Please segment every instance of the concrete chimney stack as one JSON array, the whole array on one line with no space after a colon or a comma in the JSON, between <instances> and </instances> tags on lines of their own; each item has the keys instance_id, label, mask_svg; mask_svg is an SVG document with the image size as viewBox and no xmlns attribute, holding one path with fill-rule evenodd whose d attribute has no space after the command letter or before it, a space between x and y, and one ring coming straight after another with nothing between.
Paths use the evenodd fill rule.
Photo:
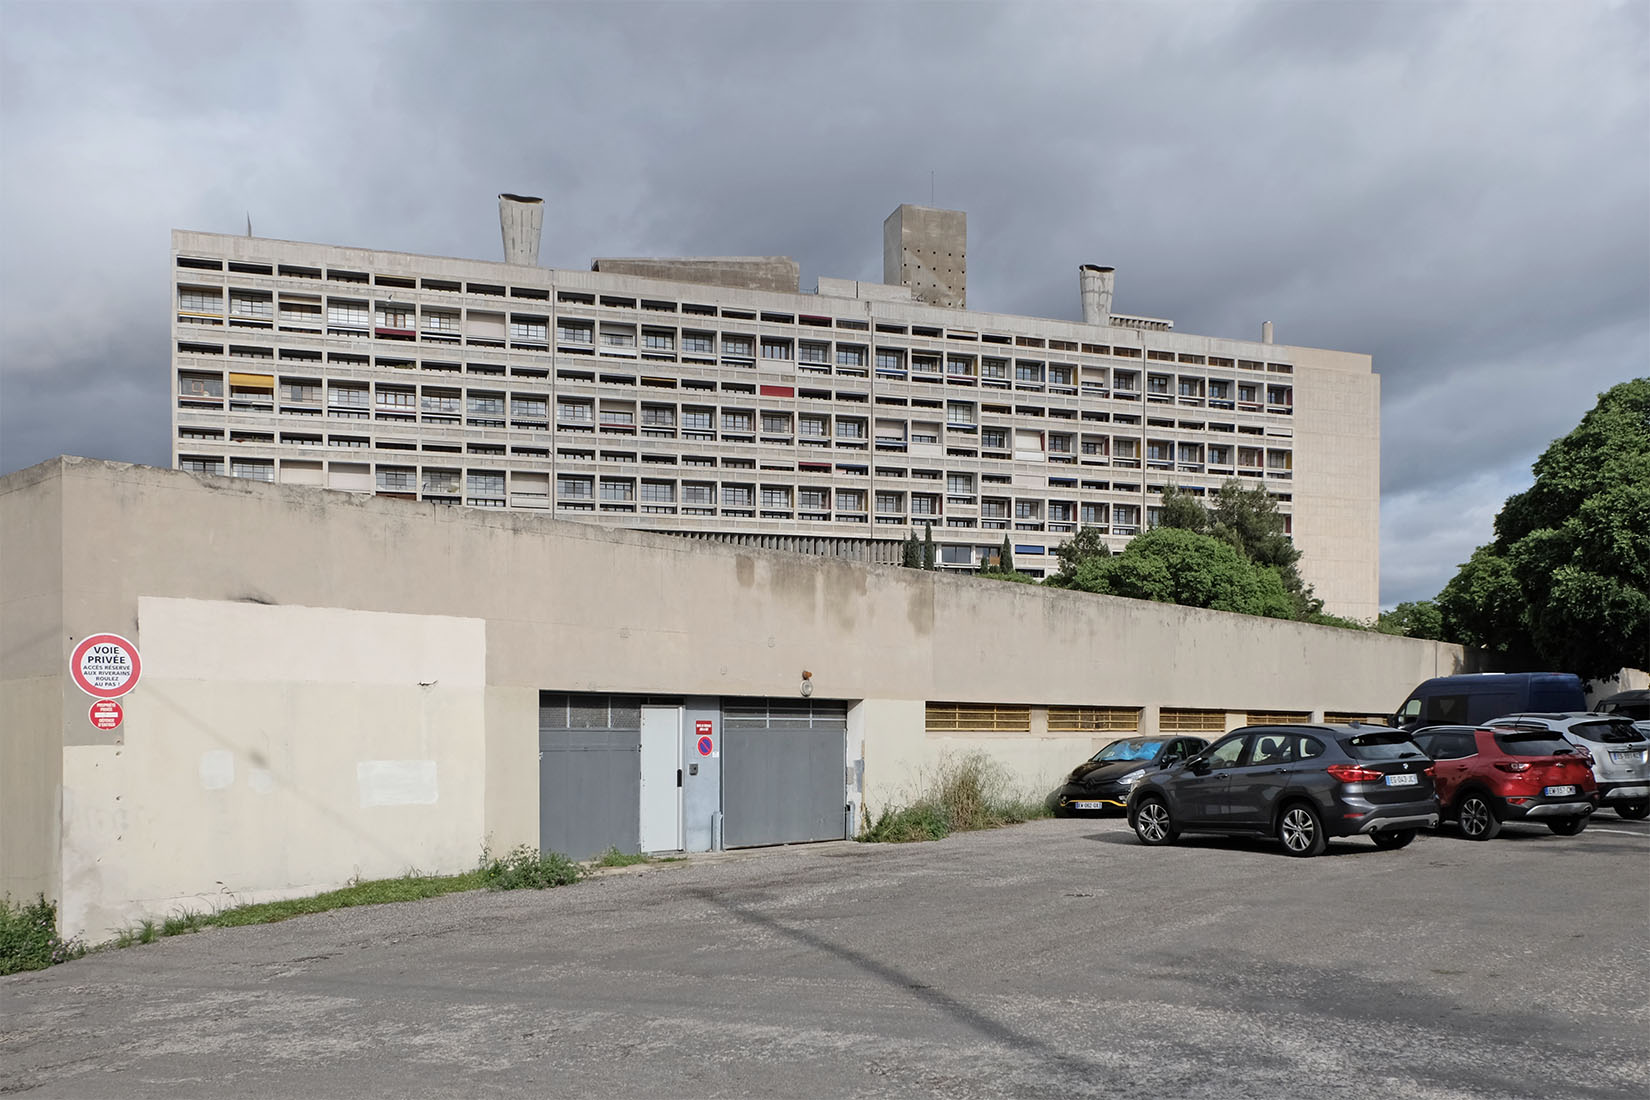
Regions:
<instances>
[{"instance_id":1,"label":"concrete chimney stack","mask_svg":"<svg viewBox=\"0 0 1650 1100\"><path fill-rule=\"evenodd\" d=\"M1083 319L1086 324L1109 325L1111 321L1115 274L1113 268L1086 264L1080 267L1080 285Z\"/></svg>"},{"instance_id":2,"label":"concrete chimney stack","mask_svg":"<svg viewBox=\"0 0 1650 1100\"><path fill-rule=\"evenodd\" d=\"M499 211L505 263L526 266L537 266L543 218L543 200L537 197L508 194L499 194Z\"/></svg>"},{"instance_id":3,"label":"concrete chimney stack","mask_svg":"<svg viewBox=\"0 0 1650 1100\"><path fill-rule=\"evenodd\" d=\"M1269 345L1274 343L1274 334L1273 323L1270 321L1264 321L1262 325L1262 332L1261 343Z\"/></svg>"}]
</instances>

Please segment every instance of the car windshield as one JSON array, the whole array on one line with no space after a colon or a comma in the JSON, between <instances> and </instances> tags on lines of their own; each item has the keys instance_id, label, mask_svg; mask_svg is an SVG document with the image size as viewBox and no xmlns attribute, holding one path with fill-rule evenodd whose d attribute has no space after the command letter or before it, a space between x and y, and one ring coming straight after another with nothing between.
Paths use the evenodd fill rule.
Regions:
<instances>
[{"instance_id":1,"label":"car windshield","mask_svg":"<svg viewBox=\"0 0 1650 1100\"><path fill-rule=\"evenodd\" d=\"M1570 726L1569 731L1585 740L1597 743L1628 743L1643 740L1643 735L1636 731L1632 723L1626 720L1580 722Z\"/></svg>"},{"instance_id":2,"label":"car windshield","mask_svg":"<svg viewBox=\"0 0 1650 1100\"><path fill-rule=\"evenodd\" d=\"M1350 755L1359 760L1377 761L1424 757L1422 750L1411 740L1406 732L1391 730L1385 732L1365 734L1352 737L1345 742Z\"/></svg>"},{"instance_id":3,"label":"car windshield","mask_svg":"<svg viewBox=\"0 0 1650 1100\"><path fill-rule=\"evenodd\" d=\"M1091 762L1104 763L1154 759L1165 741L1152 739L1128 739L1114 742L1104 747L1091 758Z\"/></svg>"},{"instance_id":4,"label":"car windshield","mask_svg":"<svg viewBox=\"0 0 1650 1100\"><path fill-rule=\"evenodd\" d=\"M1541 756L1574 754L1575 749L1558 734L1544 731L1496 732L1496 743L1508 754L1515 756Z\"/></svg>"}]
</instances>

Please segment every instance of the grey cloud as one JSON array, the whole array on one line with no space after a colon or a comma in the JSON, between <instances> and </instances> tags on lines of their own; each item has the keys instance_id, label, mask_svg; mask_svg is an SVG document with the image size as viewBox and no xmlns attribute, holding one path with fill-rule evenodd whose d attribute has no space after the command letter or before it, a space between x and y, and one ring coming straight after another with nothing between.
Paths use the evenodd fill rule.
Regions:
<instances>
[{"instance_id":1,"label":"grey cloud","mask_svg":"<svg viewBox=\"0 0 1650 1100\"><path fill-rule=\"evenodd\" d=\"M1284 341L1372 353L1383 380L1387 602L1440 586L1464 556L1443 532L1509 483L1611 383L1641 373L1650 348L1650 75L1645 4L1341 3L1026 5L807 4L7 5L1 72L0 471L68 450L166 462L165 236L172 226L240 232L249 210L258 234L492 259L499 249L491 196L506 189L546 196L545 263L582 268L593 255L789 253L812 275L880 278L880 221L901 201L935 202L970 214L970 304L985 309L1075 318L1078 263L1116 265L1120 310L1170 317L1185 331L1251 337L1270 318Z\"/></svg>"}]
</instances>

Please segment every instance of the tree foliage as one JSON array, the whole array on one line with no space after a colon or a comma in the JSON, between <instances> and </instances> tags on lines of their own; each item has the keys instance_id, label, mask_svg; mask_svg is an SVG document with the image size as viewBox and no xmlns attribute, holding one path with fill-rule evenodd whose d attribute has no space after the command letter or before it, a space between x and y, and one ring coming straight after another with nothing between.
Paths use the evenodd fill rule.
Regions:
<instances>
[{"instance_id":1,"label":"tree foliage","mask_svg":"<svg viewBox=\"0 0 1650 1100\"><path fill-rule=\"evenodd\" d=\"M1044 582L1051 587L1073 588L1078 568L1084 563L1092 559L1111 557L1112 552L1098 529L1091 526L1082 526L1078 533L1055 549L1054 554L1058 561L1057 570Z\"/></svg>"},{"instance_id":2,"label":"tree foliage","mask_svg":"<svg viewBox=\"0 0 1650 1100\"><path fill-rule=\"evenodd\" d=\"M1376 628L1380 633L1420 639L1445 640L1441 609L1433 600L1398 603L1393 610L1380 613Z\"/></svg>"},{"instance_id":3,"label":"tree foliage","mask_svg":"<svg viewBox=\"0 0 1650 1100\"><path fill-rule=\"evenodd\" d=\"M1650 667L1650 377L1619 384L1603 394L1574 431L1550 445L1534 464L1535 484L1506 501L1495 522L1495 540L1477 550L1437 598L1446 630L1464 642L1506 654L1510 661L1537 663L1594 679L1611 675L1624 666Z\"/></svg>"},{"instance_id":4,"label":"tree foliage","mask_svg":"<svg viewBox=\"0 0 1650 1100\"><path fill-rule=\"evenodd\" d=\"M1078 566L1072 587L1126 597L1278 618L1293 618L1294 604L1277 570L1248 560L1232 545L1215 537L1180 528L1158 527L1133 539L1120 555L1090 558Z\"/></svg>"},{"instance_id":5,"label":"tree foliage","mask_svg":"<svg viewBox=\"0 0 1650 1100\"><path fill-rule=\"evenodd\" d=\"M921 553L922 569L933 571L937 568L935 547L932 524L925 524L925 530Z\"/></svg>"},{"instance_id":6,"label":"tree foliage","mask_svg":"<svg viewBox=\"0 0 1650 1100\"><path fill-rule=\"evenodd\" d=\"M922 544L913 530L902 543L901 563L904 568L922 568Z\"/></svg>"}]
</instances>

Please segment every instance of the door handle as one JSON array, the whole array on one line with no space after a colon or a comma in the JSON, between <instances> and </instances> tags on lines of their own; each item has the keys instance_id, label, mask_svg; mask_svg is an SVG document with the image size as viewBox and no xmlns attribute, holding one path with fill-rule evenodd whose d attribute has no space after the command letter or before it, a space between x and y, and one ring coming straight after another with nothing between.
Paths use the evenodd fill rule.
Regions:
<instances>
[{"instance_id":1,"label":"door handle","mask_svg":"<svg viewBox=\"0 0 1650 1100\"><path fill-rule=\"evenodd\" d=\"M683 786L683 770L679 767L677 770L677 785L679 788Z\"/></svg>"}]
</instances>

